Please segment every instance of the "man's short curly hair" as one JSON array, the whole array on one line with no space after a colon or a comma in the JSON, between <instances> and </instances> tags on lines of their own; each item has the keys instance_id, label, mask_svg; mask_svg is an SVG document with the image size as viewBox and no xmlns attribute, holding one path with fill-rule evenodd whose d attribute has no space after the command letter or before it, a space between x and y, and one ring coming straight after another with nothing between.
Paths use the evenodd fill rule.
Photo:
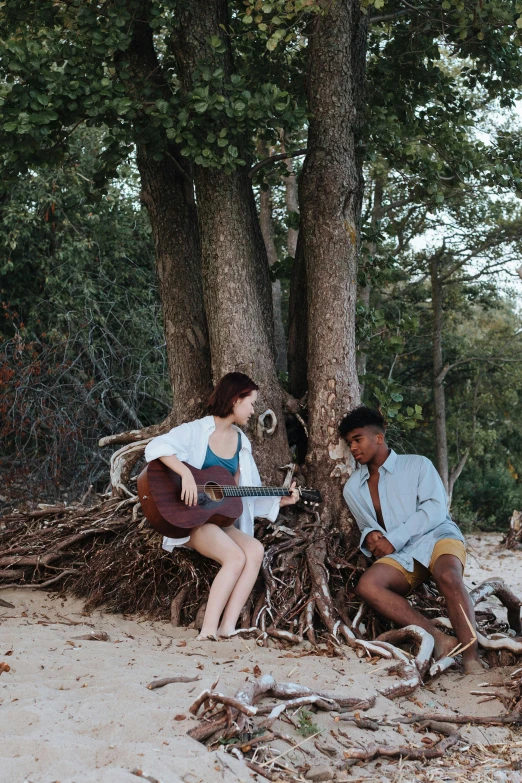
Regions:
<instances>
[{"instance_id":1,"label":"man's short curly hair","mask_svg":"<svg viewBox=\"0 0 522 783\"><path fill-rule=\"evenodd\" d=\"M344 416L339 425L339 433L344 439L352 431L356 429L368 426L373 427L380 432L385 432L386 426L384 418L380 412L376 409L361 405L348 413Z\"/></svg>"}]
</instances>

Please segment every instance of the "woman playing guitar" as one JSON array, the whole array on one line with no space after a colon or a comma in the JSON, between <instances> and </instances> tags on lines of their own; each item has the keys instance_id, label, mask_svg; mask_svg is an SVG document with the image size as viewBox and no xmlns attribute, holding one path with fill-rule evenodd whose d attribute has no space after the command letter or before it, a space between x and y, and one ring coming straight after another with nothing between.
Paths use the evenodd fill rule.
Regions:
<instances>
[{"instance_id":1,"label":"woman playing guitar","mask_svg":"<svg viewBox=\"0 0 522 783\"><path fill-rule=\"evenodd\" d=\"M202 469L218 466L225 467L234 477L237 485L260 486L261 482L248 439L239 427L246 425L254 410L258 387L247 375L233 371L224 376L217 384L209 400L209 416L176 427L166 434L155 438L146 446L145 455L147 462L158 459L181 477L182 487L181 497L187 505L197 505L197 487L193 475L182 462ZM254 538L254 517L265 517L274 522L281 506L294 504L299 497L294 482L291 495L286 497L243 497L243 513L234 526L220 527L210 522L192 530L188 537L176 539L163 537L163 548L171 552L175 547L186 546L220 563L221 567L211 587L202 627L198 639L214 640L218 637L228 637L235 629L239 615L251 592L261 566L264 552L262 544Z\"/></svg>"}]
</instances>

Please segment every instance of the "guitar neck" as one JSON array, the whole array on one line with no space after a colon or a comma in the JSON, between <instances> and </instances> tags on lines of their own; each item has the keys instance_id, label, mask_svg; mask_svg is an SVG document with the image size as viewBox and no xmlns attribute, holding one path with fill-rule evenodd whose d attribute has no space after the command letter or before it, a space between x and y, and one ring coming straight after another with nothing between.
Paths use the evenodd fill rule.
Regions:
<instances>
[{"instance_id":1,"label":"guitar neck","mask_svg":"<svg viewBox=\"0 0 522 783\"><path fill-rule=\"evenodd\" d=\"M225 497L283 497L288 496L292 493L289 489L281 487L256 487L234 486L223 486L222 489Z\"/></svg>"}]
</instances>

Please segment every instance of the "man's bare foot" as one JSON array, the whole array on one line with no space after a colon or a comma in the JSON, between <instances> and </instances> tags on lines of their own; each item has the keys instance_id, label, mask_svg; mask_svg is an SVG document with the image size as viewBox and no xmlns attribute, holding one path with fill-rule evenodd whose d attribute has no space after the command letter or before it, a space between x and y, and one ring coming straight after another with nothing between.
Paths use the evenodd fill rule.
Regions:
<instances>
[{"instance_id":1,"label":"man's bare foot","mask_svg":"<svg viewBox=\"0 0 522 783\"><path fill-rule=\"evenodd\" d=\"M432 633L435 641L434 654L436 661L447 656L457 647L458 641L455 637L447 635L435 629Z\"/></svg>"},{"instance_id":2,"label":"man's bare foot","mask_svg":"<svg viewBox=\"0 0 522 783\"><path fill-rule=\"evenodd\" d=\"M467 675L480 674L484 673L485 666L481 660L478 656L467 659L463 657L462 664L464 673Z\"/></svg>"}]
</instances>

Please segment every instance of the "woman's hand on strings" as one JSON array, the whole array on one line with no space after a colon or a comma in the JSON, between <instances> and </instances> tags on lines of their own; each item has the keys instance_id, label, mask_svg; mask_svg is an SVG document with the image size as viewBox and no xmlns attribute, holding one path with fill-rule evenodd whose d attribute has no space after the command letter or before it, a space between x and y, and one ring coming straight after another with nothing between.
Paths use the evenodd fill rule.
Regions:
<instances>
[{"instance_id":1,"label":"woman's hand on strings","mask_svg":"<svg viewBox=\"0 0 522 783\"><path fill-rule=\"evenodd\" d=\"M191 472L187 470L181 476L182 481L181 500L190 506L196 506L198 501L198 492L195 480Z\"/></svg>"},{"instance_id":2,"label":"woman's hand on strings","mask_svg":"<svg viewBox=\"0 0 522 783\"><path fill-rule=\"evenodd\" d=\"M295 504L299 498L299 493L296 487L296 483L297 482L293 481L290 487L291 495L287 496L281 498L280 503L280 507L291 505Z\"/></svg>"}]
</instances>

